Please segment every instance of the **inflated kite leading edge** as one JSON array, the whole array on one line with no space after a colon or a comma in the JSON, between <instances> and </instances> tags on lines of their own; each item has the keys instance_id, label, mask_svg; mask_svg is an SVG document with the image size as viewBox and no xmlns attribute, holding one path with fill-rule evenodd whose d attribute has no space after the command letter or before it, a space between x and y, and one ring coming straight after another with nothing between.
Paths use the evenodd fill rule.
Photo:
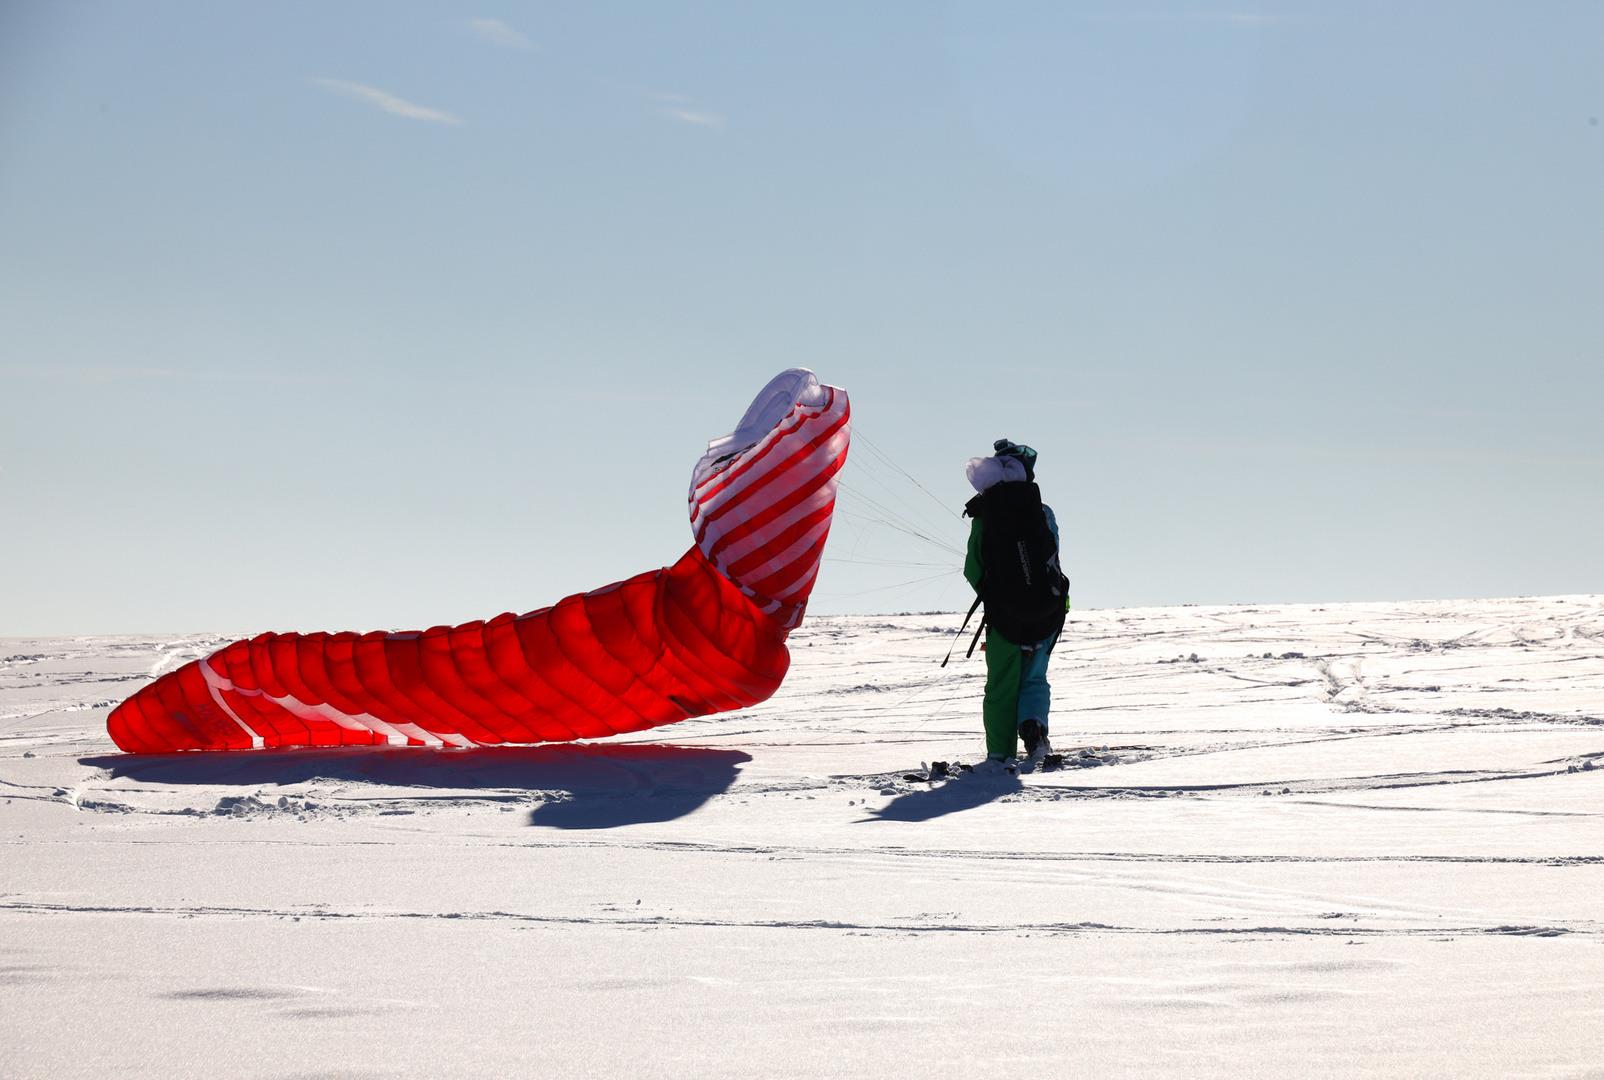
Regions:
<instances>
[{"instance_id":1,"label":"inflated kite leading edge","mask_svg":"<svg viewBox=\"0 0 1604 1080\"><path fill-rule=\"evenodd\" d=\"M831 523L837 480L848 450L850 409L845 391L819 384L811 371L791 368L766 385L732 434L713 442L693 473L689 502L696 543L676 564L521 615L406 633L265 634L229 645L156 680L111 711L107 730L120 749L132 752L371 744L457 746L599 738L755 704L774 694L789 667L786 636L801 620Z\"/></svg>"}]
</instances>

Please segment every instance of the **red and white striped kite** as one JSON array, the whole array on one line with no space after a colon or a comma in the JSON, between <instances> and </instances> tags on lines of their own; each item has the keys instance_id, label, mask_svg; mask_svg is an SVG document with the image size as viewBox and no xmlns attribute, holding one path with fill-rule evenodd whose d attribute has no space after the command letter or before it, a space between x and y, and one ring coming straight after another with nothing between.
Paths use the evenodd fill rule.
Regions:
<instances>
[{"instance_id":1,"label":"red and white striped kite","mask_svg":"<svg viewBox=\"0 0 1604 1080\"><path fill-rule=\"evenodd\" d=\"M801 621L831 522L838 476L850 444L850 407L844 390L819 384L811 371L791 368L766 385L732 434L712 442L693 474L689 503L696 543L677 563L535 611L418 632L272 634L238 641L156 680L111 711L107 729L118 746L130 753L337 745L480 745L599 738L755 704L774 694L789 667L786 636Z\"/></svg>"}]
</instances>

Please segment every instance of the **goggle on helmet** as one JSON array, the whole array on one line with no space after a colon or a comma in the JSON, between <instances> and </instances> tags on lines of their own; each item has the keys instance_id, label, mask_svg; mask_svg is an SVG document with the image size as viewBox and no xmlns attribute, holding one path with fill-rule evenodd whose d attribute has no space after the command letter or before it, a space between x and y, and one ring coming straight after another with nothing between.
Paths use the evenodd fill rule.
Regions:
<instances>
[{"instance_id":1,"label":"goggle on helmet","mask_svg":"<svg viewBox=\"0 0 1604 1080\"><path fill-rule=\"evenodd\" d=\"M1014 443L1007 439L999 439L994 442L994 456L1001 457L1013 457L1018 459L1024 467L1027 481L1034 481L1034 467L1038 453L1028 446Z\"/></svg>"}]
</instances>

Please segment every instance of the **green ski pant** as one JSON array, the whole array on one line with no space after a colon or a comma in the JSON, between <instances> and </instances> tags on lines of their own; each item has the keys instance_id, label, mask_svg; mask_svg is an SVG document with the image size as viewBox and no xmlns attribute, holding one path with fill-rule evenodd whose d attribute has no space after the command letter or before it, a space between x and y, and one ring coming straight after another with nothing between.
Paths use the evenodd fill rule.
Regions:
<instances>
[{"instance_id":1,"label":"green ski pant","mask_svg":"<svg viewBox=\"0 0 1604 1080\"><path fill-rule=\"evenodd\" d=\"M1046 669L1056 637L1051 637L1027 650L1008 641L988 628L985 643L987 674L983 703L983 715L988 757L1016 758L1018 750L1018 727L1022 720L1033 717L1040 720L1045 727L1048 722L1049 692L1046 680Z\"/></svg>"}]
</instances>

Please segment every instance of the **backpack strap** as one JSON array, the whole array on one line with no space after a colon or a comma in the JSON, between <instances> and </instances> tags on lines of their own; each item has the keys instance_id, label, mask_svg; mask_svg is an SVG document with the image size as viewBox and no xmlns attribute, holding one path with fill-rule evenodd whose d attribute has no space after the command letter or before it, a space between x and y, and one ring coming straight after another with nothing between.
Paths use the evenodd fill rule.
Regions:
<instances>
[{"instance_id":1,"label":"backpack strap","mask_svg":"<svg viewBox=\"0 0 1604 1080\"><path fill-rule=\"evenodd\" d=\"M987 626L987 619L985 613L983 612L981 621L966 653L966 659L971 658L983 632Z\"/></svg>"},{"instance_id":2,"label":"backpack strap","mask_svg":"<svg viewBox=\"0 0 1604 1080\"><path fill-rule=\"evenodd\" d=\"M965 619L953 641L953 645L949 647L949 652L940 665L943 669L947 665L957 640L962 635L974 613L981 605L981 599L977 596L976 600L967 613ZM978 641L980 631L985 625L985 615L983 614L980 626L977 630L976 641ZM966 655L966 659L973 654L976 642L972 642Z\"/></svg>"}]
</instances>

